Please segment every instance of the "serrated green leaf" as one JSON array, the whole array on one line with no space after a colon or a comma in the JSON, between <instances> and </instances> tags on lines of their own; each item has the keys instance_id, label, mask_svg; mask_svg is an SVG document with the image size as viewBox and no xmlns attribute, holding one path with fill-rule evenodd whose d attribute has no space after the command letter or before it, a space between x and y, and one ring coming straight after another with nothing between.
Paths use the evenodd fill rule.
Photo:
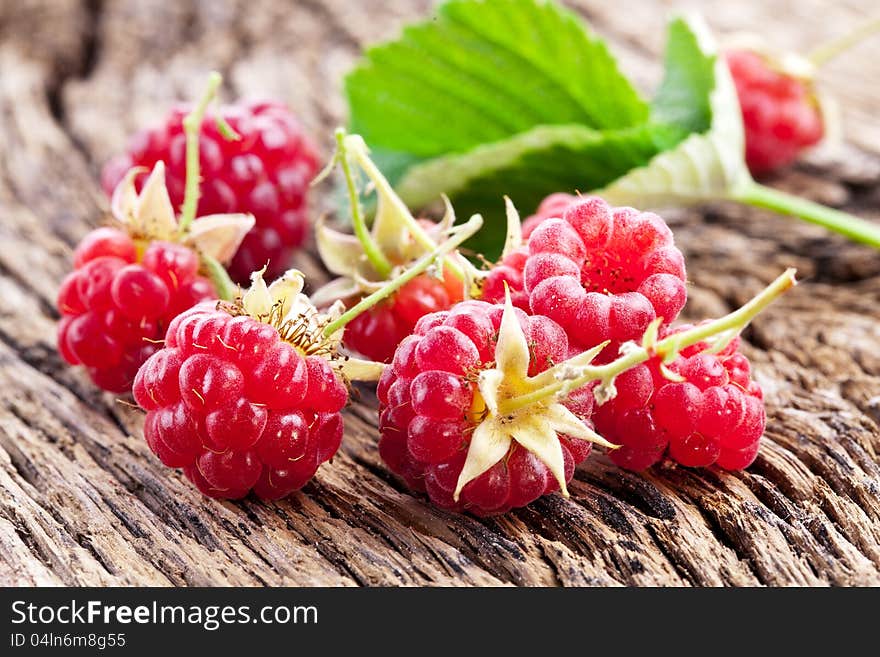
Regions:
<instances>
[{"instance_id":1,"label":"serrated green leaf","mask_svg":"<svg viewBox=\"0 0 880 657\"><path fill-rule=\"evenodd\" d=\"M368 50L363 61L345 80L351 111L351 131L362 135L371 147L422 158L464 152L480 145L503 140L539 125L579 124L593 129L619 129L645 123L650 110L621 72L603 42L590 33L575 15L551 3L532 0L454 0L442 5L433 20L407 28L399 40Z\"/></svg>"},{"instance_id":2,"label":"serrated green leaf","mask_svg":"<svg viewBox=\"0 0 880 657\"><path fill-rule=\"evenodd\" d=\"M699 19L674 19L669 27L664 80L649 108L621 75L603 43L588 33L575 16L541 0L454 0L440 7L437 20L408 28L400 40L369 51L364 63L348 77L347 88L352 106L352 125L372 146L375 159L408 205L421 208L445 193L451 198L460 217L481 212L487 224L470 246L491 258L500 252L505 227L502 198L506 193L527 214L549 193L600 190L611 202L644 206L677 199L702 200L749 179L742 155L743 137L739 109L726 65L718 56L710 35Z\"/></svg>"},{"instance_id":3,"label":"serrated green leaf","mask_svg":"<svg viewBox=\"0 0 880 657\"><path fill-rule=\"evenodd\" d=\"M680 23L695 39L705 59L713 58L713 88L708 96L711 119L709 130L702 134L692 134L674 148L657 155L644 166L638 167L598 192L611 203L654 207L698 203L707 199L733 197L753 183L744 160L744 132L734 84L725 62L716 56L717 50L713 40L704 23L695 17Z\"/></svg>"}]
</instances>

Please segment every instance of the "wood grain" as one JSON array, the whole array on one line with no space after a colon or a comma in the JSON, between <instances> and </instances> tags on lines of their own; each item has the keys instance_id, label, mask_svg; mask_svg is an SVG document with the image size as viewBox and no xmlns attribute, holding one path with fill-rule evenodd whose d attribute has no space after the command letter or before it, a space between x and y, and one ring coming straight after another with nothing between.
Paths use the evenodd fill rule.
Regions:
<instances>
[{"instance_id":1,"label":"wood grain","mask_svg":"<svg viewBox=\"0 0 880 657\"><path fill-rule=\"evenodd\" d=\"M227 96L270 95L289 101L329 154L331 128L345 120L339 81L365 44L395 35L406 21L428 14L431 3L388 0L163 2L159 0L30 0L0 5L0 525L0 584L27 585L880 585L880 260L877 253L798 222L724 203L666 214L690 263L690 318L720 314L745 300L786 266L797 266L805 282L764 315L747 334L746 348L766 392L769 420L760 456L745 474L658 466L644 475L626 473L599 456L576 472L570 501L554 495L501 518L483 520L441 513L408 492L377 459L375 398L366 388L346 412L346 438L340 454L300 493L281 503L221 502L204 499L178 474L161 466L140 438L141 415L111 396L96 392L82 372L63 365L54 348L54 296L76 242L105 217L106 205L97 181L101 163L123 146L127 133L161 117L170 102L195 95L210 67L225 73ZM598 0L571 3L606 37L633 77L648 89L657 82L665 19L673 9L701 9L721 33L760 25L778 45L805 48L846 29L868 13L870 2L634 2L632 11ZM880 47L875 40L838 59L821 74L824 87L839 98L847 139L813 153L791 172L768 182L871 218L880 218L880 84ZM303 253L298 263L319 281L323 274L312 256Z\"/></svg>"}]
</instances>

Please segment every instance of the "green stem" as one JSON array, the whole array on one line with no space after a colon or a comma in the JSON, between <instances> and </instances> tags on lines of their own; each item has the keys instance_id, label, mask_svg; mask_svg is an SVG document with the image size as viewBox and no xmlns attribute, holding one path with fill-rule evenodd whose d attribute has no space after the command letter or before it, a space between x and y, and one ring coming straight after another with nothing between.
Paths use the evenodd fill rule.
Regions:
<instances>
[{"instance_id":1,"label":"green stem","mask_svg":"<svg viewBox=\"0 0 880 657\"><path fill-rule=\"evenodd\" d=\"M375 181L381 181L377 184L387 184L390 192L387 197L391 203L398 205L398 214L403 217L407 229L418 244L427 250L435 249L436 243L432 238L412 215L401 199L391 189L387 180L372 160L368 157L366 145L351 149L354 156L368 177ZM452 258L445 258L443 267L448 270L461 281L465 281L465 273L462 267ZM360 137L352 134L352 138L362 141ZM338 141L340 132L345 133L341 130L336 132Z\"/></svg>"},{"instance_id":2,"label":"green stem","mask_svg":"<svg viewBox=\"0 0 880 657\"><path fill-rule=\"evenodd\" d=\"M392 265L381 250L368 230L364 219L358 191L354 179L345 144L346 132L338 128L336 132L337 150L337 157L341 165L346 181L350 201L353 229L364 250L366 257L381 278L387 278L393 269Z\"/></svg>"},{"instance_id":3,"label":"green stem","mask_svg":"<svg viewBox=\"0 0 880 657\"><path fill-rule=\"evenodd\" d=\"M739 309L723 317L680 333L674 334L655 343L651 349L643 346L633 348L615 360L605 365L587 366L580 369L581 374L575 378L560 378L545 386L527 394L509 398L499 404L499 416L531 405L567 389L574 390L594 380L609 382L621 373L656 356L664 357L677 353L682 349L712 337L734 330L740 331L758 314L780 295L795 285L794 269L788 269L759 294ZM565 369L566 362L555 366L561 372ZM544 377L545 372L537 376Z\"/></svg>"},{"instance_id":4,"label":"green stem","mask_svg":"<svg viewBox=\"0 0 880 657\"><path fill-rule=\"evenodd\" d=\"M219 261L210 256L204 254L201 256L203 267L214 284L220 298L227 301L231 301L235 298L238 287L230 278L227 271Z\"/></svg>"},{"instance_id":5,"label":"green stem","mask_svg":"<svg viewBox=\"0 0 880 657\"><path fill-rule=\"evenodd\" d=\"M222 76L215 71L209 74L206 91L197 105L183 120L183 125L186 138L186 175L184 200L179 221L179 232L183 235L196 216L201 178L200 171L199 135L202 121L208 106L213 99L222 81Z\"/></svg>"},{"instance_id":6,"label":"green stem","mask_svg":"<svg viewBox=\"0 0 880 657\"><path fill-rule=\"evenodd\" d=\"M823 44L813 50L807 55L807 59L817 68L822 66L832 59L855 45L867 37L880 30L880 16L860 26L847 34Z\"/></svg>"},{"instance_id":7,"label":"green stem","mask_svg":"<svg viewBox=\"0 0 880 657\"><path fill-rule=\"evenodd\" d=\"M435 244L432 251L424 255L402 274L386 284L380 289L364 298L334 321L324 328L324 335L329 337L345 326L361 314L386 298L429 268L434 262L450 253L477 232L483 223L482 217L474 214L469 221L454 228L449 238L439 246Z\"/></svg>"},{"instance_id":8,"label":"green stem","mask_svg":"<svg viewBox=\"0 0 880 657\"><path fill-rule=\"evenodd\" d=\"M855 241L880 249L880 225L847 213L839 211L794 195L790 194L753 182L733 195L731 199L753 206L769 209L782 214L798 217L808 222L816 224L843 235Z\"/></svg>"}]
</instances>

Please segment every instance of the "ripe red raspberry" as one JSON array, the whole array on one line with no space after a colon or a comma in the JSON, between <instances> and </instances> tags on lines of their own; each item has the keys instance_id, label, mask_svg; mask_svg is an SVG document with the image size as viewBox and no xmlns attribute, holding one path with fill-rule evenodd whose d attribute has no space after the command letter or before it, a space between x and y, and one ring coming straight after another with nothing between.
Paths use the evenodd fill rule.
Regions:
<instances>
[{"instance_id":1,"label":"ripe red raspberry","mask_svg":"<svg viewBox=\"0 0 880 657\"><path fill-rule=\"evenodd\" d=\"M622 342L640 338L652 320L660 316L667 324L677 317L686 300L684 258L674 245L671 231L659 216L625 207L613 209L597 197L577 197L566 205L566 194L549 196L542 205L527 242L528 256L524 259L519 251L512 252L513 263L502 261L499 275L516 291L523 289L528 296L530 312L550 317L565 329L572 347L581 351L607 340L612 342L603 353L603 358L613 357ZM483 299L496 302L501 285L490 278L484 285ZM521 265L522 287L518 286L515 270Z\"/></svg>"},{"instance_id":2,"label":"ripe red raspberry","mask_svg":"<svg viewBox=\"0 0 880 657\"><path fill-rule=\"evenodd\" d=\"M348 398L346 385L327 357L333 350L324 340L313 341L322 323L301 293L302 276L295 272L267 290L260 277L251 289L257 291L234 304L207 301L178 316L168 328L164 345L138 371L133 390L135 400L147 412L143 434L152 451L169 467L182 468L187 477L207 496L235 499L254 491L261 499L279 499L302 487L315 473L320 464L332 458L340 446L343 428L340 412Z\"/></svg>"},{"instance_id":3,"label":"ripe red raspberry","mask_svg":"<svg viewBox=\"0 0 880 657\"><path fill-rule=\"evenodd\" d=\"M620 466L633 470L642 470L658 462L665 456L682 465L690 467L704 467L714 464L729 470L743 470L754 461L765 426L765 414L760 386L750 379L750 366L746 357L737 351L738 337L718 354L703 353L706 343L699 343L683 350L668 368L685 380L678 382L664 378L656 359L622 373L615 382L617 396L597 409L594 417L598 430L609 440L623 446L611 453L611 459ZM679 327L674 332L681 331L688 327Z\"/></svg>"},{"instance_id":4,"label":"ripe red raspberry","mask_svg":"<svg viewBox=\"0 0 880 657\"><path fill-rule=\"evenodd\" d=\"M441 507L488 516L526 505L539 497L564 487L572 478L575 466L588 457L592 441L602 440L591 431L592 393L586 386L567 397L564 407L554 399L545 399L521 409L501 412L499 405L513 395L527 393L536 382L527 380L566 358L569 349L564 331L547 317L529 316L519 309L477 301L467 301L421 319L413 335L403 340L378 384L377 392L380 403L380 454L390 469L402 477L412 489L426 492L433 503Z\"/></svg>"},{"instance_id":5,"label":"ripe red raspberry","mask_svg":"<svg viewBox=\"0 0 880 657\"><path fill-rule=\"evenodd\" d=\"M427 275L419 276L405 285L388 299L360 315L347 326L344 337L344 344L351 350L378 362L390 362L399 343L412 332L417 322L425 315L448 308L462 298L462 282L447 273L442 281Z\"/></svg>"},{"instance_id":6,"label":"ripe red raspberry","mask_svg":"<svg viewBox=\"0 0 880 657\"><path fill-rule=\"evenodd\" d=\"M180 244L156 242L138 245L125 231L112 228L100 228L86 235L76 250L74 258L75 270L66 277L60 288L57 303L61 318L58 329L59 352L69 364L84 364L95 384L107 391L121 393L129 390L139 367L158 347L171 320L180 313L202 300L217 297L212 282L198 274L199 260L194 251Z\"/></svg>"},{"instance_id":7,"label":"ripe red raspberry","mask_svg":"<svg viewBox=\"0 0 880 657\"><path fill-rule=\"evenodd\" d=\"M243 237L253 224L253 218L240 215L204 217L187 224L177 223L164 182L164 166L160 162L149 177L140 196L135 192L133 178L136 172L129 172L114 193L112 211L121 228L100 228L87 235L76 249L74 256L74 271L65 278L59 291L57 304L61 317L58 329L58 348L63 358L70 364L85 366L95 384L107 391L121 393L129 390L139 366L155 351L172 319L201 300L218 296L215 285L199 273L203 259L228 261Z\"/></svg>"},{"instance_id":8,"label":"ripe red raspberry","mask_svg":"<svg viewBox=\"0 0 880 657\"><path fill-rule=\"evenodd\" d=\"M316 150L296 119L283 104L272 102L255 102L223 107L219 113L241 138L229 141L220 133L215 116L206 115L201 124L200 143L200 158L203 181L198 206L199 214L250 213L256 218L256 225L244 240L228 271L236 282L245 283L251 272L267 265L267 275L274 279L288 268L293 250L304 242L308 232L307 191L318 165ZM183 202L186 171L186 139L181 122L189 108L173 108L163 125L139 132L130 141L126 153L109 161L102 172L102 185L109 196L128 169L137 166L152 169L157 161L164 161L168 170L168 188L174 208L178 209ZM138 190L144 180L138 178Z\"/></svg>"},{"instance_id":9,"label":"ripe red raspberry","mask_svg":"<svg viewBox=\"0 0 880 657\"><path fill-rule=\"evenodd\" d=\"M565 193L553 193L543 199L534 214L526 218L522 224L522 237L527 240L536 227L542 222L547 219L554 218L561 218L566 208L570 205L578 200L578 196Z\"/></svg>"},{"instance_id":10,"label":"ripe red raspberry","mask_svg":"<svg viewBox=\"0 0 880 657\"><path fill-rule=\"evenodd\" d=\"M491 303L499 303L504 301L506 290L509 290L513 305L528 313L530 312L529 295L524 289L523 276L523 270L528 257L528 246L521 246L503 255L500 261L487 272L481 283L480 298ZM525 224L522 229L525 231Z\"/></svg>"},{"instance_id":11,"label":"ripe red raspberry","mask_svg":"<svg viewBox=\"0 0 880 657\"><path fill-rule=\"evenodd\" d=\"M733 50L726 53L726 59L736 86L742 113L746 142L746 163L753 174L761 174L792 163L803 150L819 142L824 134L823 117L810 79L795 76L773 67L770 61L758 53L746 50Z\"/></svg>"}]
</instances>

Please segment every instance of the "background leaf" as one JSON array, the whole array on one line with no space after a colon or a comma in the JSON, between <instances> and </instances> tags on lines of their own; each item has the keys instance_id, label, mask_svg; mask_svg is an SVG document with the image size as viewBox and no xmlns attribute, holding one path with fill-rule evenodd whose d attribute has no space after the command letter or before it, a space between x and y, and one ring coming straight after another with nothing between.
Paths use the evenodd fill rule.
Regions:
<instances>
[{"instance_id":1,"label":"background leaf","mask_svg":"<svg viewBox=\"0 0 880 657\"><path fill-rule=\"evenodd\" d=\"M439 7L437 18L406 28L399 40L367 50L364 60L346 79L346 90L351 108L351 131L362 135L371 148L395 151L424 158L463 152L479 145L499 141L541 125L577 124L596 129L624 128L646 122L650 109L619 70L604 42L592 35L575 15L551 3L528 0L454 0Z\"/></svg>"},{"instance_id":2,"label":"background leaf","mask_svg":"<svg viewBox=\"0 0 880 657\"><path fill-rule=\"evenodd\" d=\"M470 246L492 259L501 251L505 229L503 195L508 194L524 216L531 213L543 197L554 192L584 192L604 188L637 205L639 190L656 195L675 184L683 168L690 184L715 186L728 169L700 169L717 144L689 145L674 158L657 159L714 126L711 99L718 70L726 71L709 39L692 20L676 19L669 26L665 75L653 103L648 105L620 72L604 43L589 32L578 17L550 3L533 0L453 0L439 7L436 19L406 29L399 40L368 50L362 63L347 77L346 88L351 105L352 131L364 136L374 158L406 203L415 208L426 206L444 193L451 197L459 218L480 212L487 224ZM650 173L642 168L657 160ZM730 108L738 112L735 96Z\"/></svg>"},{"instance_id":3,"label":"background leaf","mask_svg":"<svg viewBox=\"0 0 880 657\"><path fill-rule=\"evenodd\" d=\"M681 133L674 127L645 124L633 128L599 131L577 125L559 126L540 126L504 141L478 147L465 154L436 158L411 168L396 187L398 192L411 206L421 207L435 199L440 192L452 196L457 216L464 218L480 212L488 224L467 245L491 259L499 254L504 239L503 196L509 194L523 214L529 213L551 191L589 190L603 186L641 165L663 149L663 144Z\"/></svg>"},{"instance_id":4,"label":"background leaf","mask_svg":"<svg viewBox=\"0 0 880 657\"><path fill-rule=\"evenodd\" d=\"M688 33L703 54L702 62L712 61L710 93L705 93L705 73L692 66L685 66L691 71L677 74L679 78L691 80L692 85L682 84L682 104L691 96L698 98L705 97L711 119L708 131L698 134L692 134L675 147L657 155L643 166L634 169L598 192L612 204L637 204L653 207L676 205L688 205L715 198L733 198L753 183L744 160L744 131L734 83L725 62L715 55L716 46L703 22L694 18L686 22L676 21L672 28L675 32ZM682 110L679 114L686 122L685 114Z\"/></svg>"},{"instance_id":5,"label":"background leaf","mask_svg":"<svg viewBox=\"0 0 880 657\"><path fill-rule=\"evenodd\" d=\"M651 118L656 122L680 127L684 134L707 132L711 124L712 114L710 95L715 86L717 55L708 35L704 35L701 44L697 32L698 19L692 17L689 22L682 18L678 18L669 23L664 78L651 106Z\"/></svg>"}]
</instances>

